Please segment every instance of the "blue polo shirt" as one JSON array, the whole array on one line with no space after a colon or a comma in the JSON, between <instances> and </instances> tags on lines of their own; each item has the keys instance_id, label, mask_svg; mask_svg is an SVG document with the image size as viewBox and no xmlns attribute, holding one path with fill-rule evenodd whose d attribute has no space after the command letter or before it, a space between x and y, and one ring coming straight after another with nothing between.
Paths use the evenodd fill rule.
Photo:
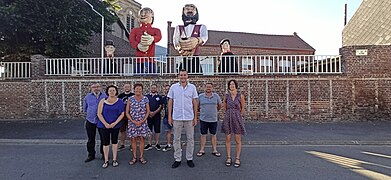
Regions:
<instances>
[{"instance_id":1,"label":"blue polo shirt","mask_svg":"<svg viewBox=\"0 0 391 180\"><path fill-rule=\"evenodd\" d=\"M217 122L218 117L217 114L217 107L220 103L221 105L221 99L219 95L215 93L212 93L212 95L208 97L205 93L201 93L203 94L200 94L198 100L200 111L200 120L206 122Z\"/></svg>"},{"instance_id":2,"label":"blue polo shirt","mask_svg":"<svg viewBox=\"0 0 391 180\"><path fill-rule=\"evenodd\" d=\"M159 107L161 105L163 105L163 100L162 96L158 94L152 95L152 93L149 94L145 96L149 99L149 105L151 113L152 111L156 111ZM160 115L160 110L159 113L156 115Z\"/></svg>"}]
</instances>

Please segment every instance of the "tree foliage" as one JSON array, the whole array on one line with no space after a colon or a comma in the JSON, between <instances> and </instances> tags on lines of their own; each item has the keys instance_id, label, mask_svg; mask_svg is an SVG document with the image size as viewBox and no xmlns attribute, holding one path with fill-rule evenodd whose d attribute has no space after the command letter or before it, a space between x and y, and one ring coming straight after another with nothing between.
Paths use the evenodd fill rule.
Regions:
<instances>
[{"instance_id":1,"label":"tree foliage","mask_svg":"<svg viewBox=\"0 0 391 180\"><path fill-rule=\"evenodd\" d=\"M101 17L93 11L89 5L82 0L0 0L0 21L2 24L0 27L0 56L3 60L10 61L23 61L29 58L33 54L42 54L49 57L77 57L85 53L81 47L89 44L92 33L101 33ZM102 2L98 0L87 0L95 7L93 8L105 16L105 25L106 29L118 19L108 10L110 5L108 2Z\"/></svg>"}]
</instances>

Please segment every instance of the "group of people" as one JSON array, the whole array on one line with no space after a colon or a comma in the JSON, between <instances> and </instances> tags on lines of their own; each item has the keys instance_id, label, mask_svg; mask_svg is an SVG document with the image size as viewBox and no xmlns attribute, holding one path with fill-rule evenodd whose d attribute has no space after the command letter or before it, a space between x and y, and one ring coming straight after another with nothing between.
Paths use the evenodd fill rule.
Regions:
<instances>
[{"instance_id":1,"label":"group of people","mask_svg":"<svg viewBox=\"0 0 391 180\"><path fill-rule=\"evenodd\" d=\"M197 24L199 17L199 13L197 7L193 4L186 4L182 10L182 17L183 25L176 26L173 35L173 43L174 47L183 58L178 70L185 69L190 73L195 74L199 74L203 72L202 68L200 65L200 46L202 46L208 41L208 31L206 26L202 24ZM134 73L137 74L152 74L157 73L157 67L154 61L156 43L160 41L162 37L160 29L152 27L154 20L154 13L152 9L145 7L140 10L138 14L138 19L140 23L140 27L133 28L130 33L129 40L130 44L136 51L137 61L134 66ZM234 58L230 48L230 40L226 39L223 39L220 44L221 50L221 56L225 56L219 59L217 71L221 74L237 74L239 66L236 59Z\"/></svg>"},{"instance_id":2,"label":"group of people","mask_svg":"<svg viewBox=\"0 0 391 180\"><path fill-rule=\"evenodd\" d=\"M146 164L147 160L144 156L144 150L152 149L152 145L153 131L155 134L155 148L158 150L169 151L172 147L174 150L174 162L171 168L176 168L181 164L182 158L182 148L181 139L182 129L186 134L186 158L188 167L194 167L193 157L194 149L194 127L200 122L201 141L200 150L195 154L199 157L203 156L205 152L206 136L208 132L212 135L211 139L212 145L212 154L217 157L221 157L221 153L217 151L217 138L218 112L222 107L224 110L224 118L221 127L221 132L225 134L227 158L225 162L225 166L231 166L240 167L241 141L241 136L245 134L245 128L243 123L244 103L244 96L238 92L238 84L236 80L230 80L228 83L228 93L225 94L222 101L218 94L213 92L213 84L208 82L205 86L205 92L199 95L195 86L188 81L188 72L183 69L179 72L179 82L172 85L163 86L167 93L162 97L157 91L157 85L152 85L150 91L147 95L143 95L143 85L138 83L134 84L134 93L131 92L131 84L124 84L124 92L120 94L118 88L113 85L107 86L106 91L102 93L100 84L96 83L91 86L91 92L86 95L84 99L84 110L87 112L85 126L88 138L87 145L88 156L85 162L89 162L95 159L95 142L96 130L98 130L101 141L100 152L104 161L102 167L106 169L109 165L109 149L110 143L112 150L112 166L115 167L119 165L117 158L117 151L125 149L126 136L131 140L132 157L128 164L133 165L137 163ZM164 129L167 131L167 145L162 148L159 143L162 115L161 113L164 109L163 122ZM234 136L236 144L236 156L233 162L231 155L231 136ZM118 139L121 131L121 145L118 149ZM173 145L171 145L171 133L173 133ZM137 158L137 145L139 148L139 155ZM145 146L145 138L148 138L148 142Z\"/></svg>"}]
</instances>

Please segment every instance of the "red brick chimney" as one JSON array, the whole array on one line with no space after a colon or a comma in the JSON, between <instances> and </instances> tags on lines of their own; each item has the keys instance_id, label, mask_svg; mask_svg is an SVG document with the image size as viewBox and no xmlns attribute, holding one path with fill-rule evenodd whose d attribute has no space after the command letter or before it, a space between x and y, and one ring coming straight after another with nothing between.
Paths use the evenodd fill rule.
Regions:
<instances>
[{"instance_id":1,"label":"red brick chimney","mask_svg":"<svg viewBox=\"0 0 391 180\"><path fill-rule=\"evenodd\" d=\"M172 23L171 21L167 21L167 56L170 56L170 48L172 44L172 37L173 35L171 33L171 27Z\"/></svg>"}]
</instances>

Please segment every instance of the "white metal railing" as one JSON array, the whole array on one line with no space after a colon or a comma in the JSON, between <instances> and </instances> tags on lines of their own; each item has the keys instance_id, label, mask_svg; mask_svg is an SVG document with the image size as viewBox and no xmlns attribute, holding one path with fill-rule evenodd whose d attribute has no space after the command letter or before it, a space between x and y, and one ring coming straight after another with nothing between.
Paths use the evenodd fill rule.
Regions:
<instances>
[{"instance_id":1,"label":"white metal railing","mask_svg":"<svg viewBox=\"0 0 391 180\"><path fill-rule=\"evenodd\" d=\"M31 74L31 68L30 70L31 63L29 62L0 62L0 79L26 79L30 78Z\"/></svg>"},{"instance_id":2,"label":"white metal railing","mask_svg":"<svg viewBox=\"0 0 391 180\"><path fill-rule=\"evenodd\" d=\"M46 69L46 75L61 75L82 76L86 75L99 76L113 75L120 76L159 75L176 75L180 69L187 69L189 74L212 75L232 75L236 74L247 75L252 75L257 74L261 75L284 74L288 75L307 74L338 74L342 73L341 59L341 55L247 55L245 56L202 56L184 57L180 56L143 58L137 57L127 57L103 58L103 62L101 58L73 58L45 59Z\"/></svg>"}]
</instances>

